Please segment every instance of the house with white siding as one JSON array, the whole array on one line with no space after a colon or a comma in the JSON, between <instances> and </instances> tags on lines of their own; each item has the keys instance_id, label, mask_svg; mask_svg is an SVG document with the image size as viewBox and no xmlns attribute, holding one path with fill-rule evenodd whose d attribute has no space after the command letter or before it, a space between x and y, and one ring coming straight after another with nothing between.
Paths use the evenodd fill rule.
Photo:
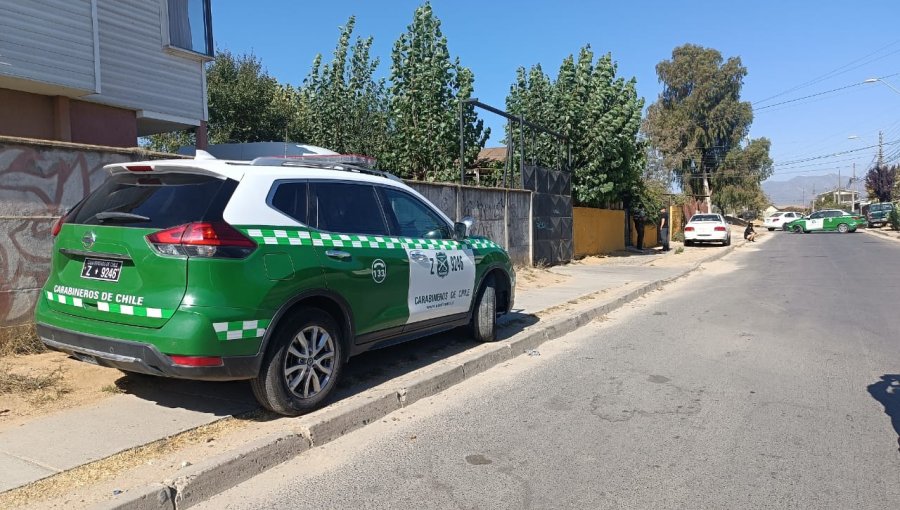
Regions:
<instances>
[{"instance_id":1,"label":"house with white siding","mask_svg":"<svg viewBox=\"0 0 900 510\"><path fill-rule=\"evenodd\" d=\"M134 147L138 137L177 130L196 129L199 147L206 146L206 88L204 64L214 58L210 0L0 0L0 135L64 141L105 146Z\"/></svg>"}]
</instances>

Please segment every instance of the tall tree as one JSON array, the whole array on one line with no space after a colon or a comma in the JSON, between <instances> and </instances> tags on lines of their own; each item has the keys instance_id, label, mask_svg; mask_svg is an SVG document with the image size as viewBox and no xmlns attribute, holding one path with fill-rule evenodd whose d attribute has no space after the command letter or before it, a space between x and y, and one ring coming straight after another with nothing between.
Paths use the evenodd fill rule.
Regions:
<instances>
[{"instance_id":1,"label":"tall tree","mask_svg":"<svg viewBox=\"0 0 900 510\"><path fill-rule=\"evenodd\" d=\"M458 175L459 143L459 101L469 99L473 90L474 76L471 71L461 65L459 59L451 59L447 46L447 38L442 34L440 21L435 15L429 2L415 10L412 23L393 45L392 59L389 116L389 140L387 148L379 157L379 165L406 177L422 180L455 180ZM464 104L464 135L468 149L464 164L471 165L489 137L489 131L477 117L472 105Z\"/></svg>"},{"instance_id":2,"label":"tall tree","mask_svg":"<svg viewBox=\"0 0 900 510\"><path fill-rule=\"evenodd\" d=\"M282 101L284 88L263 69L261 61L254 55L235 55L226 50L217 53L216 59L207 69L209 124L209 139L211 143L223 143L273 141L284 141L291 112L285 111Z\"/></svg>"},{"instance_id":3,"label":"tall tree","mask_svg":"<svg viewBox=\"0 0 900 510\"><path fill-rule=\"evenodd\" d=\"M652 142L663 153L667 166L675 171L682 181L682 187L687 194L703 194L709 208L714 190L711 186L711 178L722 168L727 156L747 134L753 118L751 104L740 100L741 87L747 72L738 56L724 60L719 51L691 44L687 44L673 49L671 60L664 60L656 66L657 75L664 88L656 102L649 107L644 127Z\"/></svg>"},{"instance_id":4,"label":"tall tree","mask_svg":"<svg viewBox=\"0 0 900 510\"><path fill-rule=\"evenodd\" d=\"M712 180L713 187L716 191L712 198L716 206L724 212L736 212L740 209L758 210L764 207L767 200L760 184L773 173L773 162L769 155L771 143L766 137L753 140L745 146L735 147L727 154L719 170L713 175Z\"/></svg>"},{"instance_id":5,"label":"tall tree","mask_svg":"<svg viewBox=\"0 0 900 510\"><path fill-rule=\"evenodd\" d=\"M323 66L321 54L316 56L311 70L300 91L297 108L300 114L299 119L289 131L295 139L322 146L343 153L354 153L374 156L382 151L387 137L387 107L385 83L383 79L373 79L380 60L369 56L373 38L358 38L350 45L356 18L351 16L341 31L331 62Z\"/></svg>"},{"instance_id":6,"label":"tall tree","mask_svg":"<svg viewBox=\"0 0 900 510\"><path fill-rule=\"evenodd\" d=\"M596 59L589 45L580 49L577 60L571 55L563 60L556 80L551 80L537 64L527 71L523 68L517 69L517 78L507 98L507 110L562 134L569 138L573 170L573 188L576 202L585 205L599 205L620 201L628 201L643 189L640 183L645 159L643 145L638 139L643 101L637 95L634 79L628 80L617 76L617 66L609 53ZM537 134L526 128L527 160L551 166L559 164L562 144L546 135ZM516 145L520 136L519 127L513 123L506 137Z\"/></svg>"},{"instance_id":7,"label":"tall tree","mask_svg":"<svg viewBox=\"0 0 900 510\"><path fill-rule=\"evenodd\" d=\"M868 171L865 177L865 183L868 194L871 196L877 197L880 202L888 202L892 200L892 193L894 186L897 172L900 166L896 166L890 167L884 164L878 164Z\"/></svg>"}]
</instances>

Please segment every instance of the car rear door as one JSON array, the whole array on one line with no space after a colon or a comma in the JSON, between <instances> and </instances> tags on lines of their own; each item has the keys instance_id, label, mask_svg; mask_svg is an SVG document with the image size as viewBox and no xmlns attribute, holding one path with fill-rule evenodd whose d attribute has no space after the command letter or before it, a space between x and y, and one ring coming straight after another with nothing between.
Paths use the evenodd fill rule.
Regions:
<instances>
[{"instance_id":1,"label":"car rear door","mask_svg":"<svg viewBox=\"0 0 900 510\"><path fill-rule=\"evenodd\" d=\"M149 327L161 327L172 315L183 299L187 284L187 257L162 254L150 247L147 236L165 229L192 222L221 220L221 212L238 182L220 177L185 172L160 173L117 172L65 217L54 246L48 282L43 291L51 309L67 314L104 321Z\"/></svg>"}]
</instances>

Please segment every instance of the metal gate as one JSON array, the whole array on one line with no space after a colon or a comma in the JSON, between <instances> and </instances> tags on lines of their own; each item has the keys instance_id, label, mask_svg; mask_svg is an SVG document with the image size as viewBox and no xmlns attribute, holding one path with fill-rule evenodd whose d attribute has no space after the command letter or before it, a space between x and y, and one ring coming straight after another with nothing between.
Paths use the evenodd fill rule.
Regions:
<instances>
[{"instance_id":1,"label":"metal gate","mask_svg":"<svg viewBox=\"0 0 900 510\"><path fill-rule=\"evenodd\" d=\"M533 191L532 200L532 223L533 227L532 258L535 264L554 265L571 261L574 253L573 236L573 208L571 188L571 173L565 170L559 170L537 166L524 165L522 179L523 188Z\"/></svg>"}]
</instances>

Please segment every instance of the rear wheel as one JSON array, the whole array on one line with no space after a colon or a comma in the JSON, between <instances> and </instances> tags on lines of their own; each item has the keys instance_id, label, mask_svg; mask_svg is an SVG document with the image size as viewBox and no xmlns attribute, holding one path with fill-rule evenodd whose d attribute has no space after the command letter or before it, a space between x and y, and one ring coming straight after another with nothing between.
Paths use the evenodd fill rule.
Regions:
<instances>
[{"instance_id":1,"label":"rear wheel","mask_svg":"<svg viewBox=\"0 0 900 510\"><path fill-rule=\"evenodd\" d=\"M473 312L470 328L475 339L482 342L492 342L496 340L496 285L493 276L488 276L485 280L479 292Z\"/></svg>"},{"instance_id":2,"label":"rear wheel","mask_svg":"<svg viewBox=\"0 0 900 510\"><path fill-rule=\"evenodd\" d=\"M278 329L266 354L258 376L250 382L256 399L266 408L282 415L296 416L317 408L333 391L343 364L343 347L338 326L332 316L317 308L306 308L300 310Z\"/></svg>"},{"instance_id":3,"label":"rear wheel","mask_svg":"<svg viewBox=\"0 0 900 510\"><path fill-rule=\"evenodd\" d=\"M773 227L769 227L767 228L769 232L770 230L770 232L775 230L775 228Z\"/></svg>"},{"instance_id":4,"label":"rear wheel","mask_svg":"<svg viewBox=\"0 0 900 510\"><path fill-rule=\"evenodd\" d=\"M850 230L848 225L844 223L842 223L838 225L837 230L839 233L846 233Z\"/></svg>"},{"instance_id":5,"label":"rear wheel","mask_svg":"<svg viewBox=\"0 0 900 510\"><path fill-rule=\"evenodd\" d=\"M723 246L729 246L731 243L731 238L729 234L723 242Z\"/></svg>"}]
</instances>

